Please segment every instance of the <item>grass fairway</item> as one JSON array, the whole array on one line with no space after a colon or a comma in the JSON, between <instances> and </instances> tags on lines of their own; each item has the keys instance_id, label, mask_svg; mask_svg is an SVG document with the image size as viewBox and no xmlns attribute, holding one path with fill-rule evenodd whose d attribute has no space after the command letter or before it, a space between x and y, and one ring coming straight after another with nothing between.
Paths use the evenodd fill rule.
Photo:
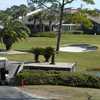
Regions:
<instances>
[{"instance_id":1,"label":"grass fairway","mask_svg":"<svg viewBox=\"0 0 100 100\"><path fill-rule=\"evenodd\" d=\"M81 88L68 87L62 86L57 86L43 85L45 86L39 85L36 85L32 86L26 86L19 88L30 93L36 96L41 96L46 97L51 99L49 100L100 100L100 90L98 89ZM91 99L87 99L90 97L91 97Z\"/></svg>"},{"instance_id":2,"label":"grass fairway","mask_svg":"<svg viewBox=\"0 0 100 100\"><path fill-rule=\"evenodd\" d=\"M56 55L56 61L59 62L77 62L77 64L78 68L77 66L78 71L82 71L93 68L99 68L100 66L100 37L99 35L93 36L95 35L71 35L63 34L61 40L61 46L64 46L69 44L80 43L88 43L93 45L98 46L98 47L97 51L86 52L82 53L68 53L60 52L60 53ZM33 46L34 48L37 47L44 47L51 46L55 48L56 40L56 38L39 37L34 37L32 38L28 38L27 40L21 41L17 43L16 42L13 46L13 49L20 50L30 50ZM8 58L12 60L30 61L33 61L33 55L31 54L28 54L24 55L8 55ZM43 57L40 57L41 61L43 61Z\"/></svg>"}]
</instances>

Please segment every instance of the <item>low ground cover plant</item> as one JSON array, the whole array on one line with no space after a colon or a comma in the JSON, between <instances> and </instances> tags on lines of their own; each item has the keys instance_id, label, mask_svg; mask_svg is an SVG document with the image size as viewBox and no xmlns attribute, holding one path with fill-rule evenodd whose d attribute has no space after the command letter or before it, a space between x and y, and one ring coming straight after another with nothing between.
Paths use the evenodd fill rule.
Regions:
<instances>
[{"instance_id":1,"label":"low ground cover plant","mask_svg":"<svg viewBox=\"0 0 100 100\"><path fill-rule=\"evenodd\" d=\"M81 87L96 88L100 88L100 79L99 77L87 74L77 73L65 72L67 71L63 72L65 71L61 72L63 71L59 72L55 71L32 71L26 70L22 72L17 75L15 79L16 80L16 84L19 85L21 85L22 80L24 80L26 85L61 85L68 86L77 87Z\"/></svg>"}]
</instances>

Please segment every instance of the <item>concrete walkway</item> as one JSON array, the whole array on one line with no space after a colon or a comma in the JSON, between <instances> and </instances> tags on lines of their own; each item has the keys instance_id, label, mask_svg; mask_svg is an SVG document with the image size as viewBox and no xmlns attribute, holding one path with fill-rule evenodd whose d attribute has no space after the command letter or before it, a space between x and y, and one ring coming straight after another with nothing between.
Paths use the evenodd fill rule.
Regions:
<instances>
[{"instance_id":1,"label":"concrete walkway","mask_svg":"<svg viewBox=\"0 0 100 100\"><path fill-rule=\"evenodd\" d=\"M0 55L4 55L13 54L27 54L27 52L15 51L16 50L11 50L9 51L0 51Z\"/></svg>"},{"instance_id":2,"label":"concrete walkway","mask_svg":"<svg viewBox=\"0 0 100 100\"><path fill-rule=\"evenodd\" d=\"M39 97L34 97L30 95L28 94L30 93L24 92L14 87L4 86L0 86L0 100L47 100Z\"/></svg>"}]
</instances>

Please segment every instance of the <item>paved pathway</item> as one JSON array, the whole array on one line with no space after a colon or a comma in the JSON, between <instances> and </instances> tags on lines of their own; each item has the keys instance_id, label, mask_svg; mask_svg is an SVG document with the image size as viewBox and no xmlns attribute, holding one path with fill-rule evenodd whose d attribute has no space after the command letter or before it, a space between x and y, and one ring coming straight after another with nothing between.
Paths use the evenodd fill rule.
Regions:
<instances>
[{"instance_id":1,"label":"paved pathway","mask_svg":"<svg viewBox=\"0 0 100 100\"><path fill-rule=\"evenodd\" d=\"M0 55L10 55L13 54L11 55L16 54L27 54L27 52L18 51L12 50L8 51L0 51Z\"/></svg>"},{"instance_id":2,"label":"paved pathway","mask_svg":"<svg viewBox=\"0 0 100 100\"><path fill-rule=\"evenodd\" d=\"M19 89L13 87L5 86L0 86L0 100L2 100L46 100L41 98L41 99L40 98L36 98L29 95L28 93L20 91Z\"/></svg>"}]
</instances>

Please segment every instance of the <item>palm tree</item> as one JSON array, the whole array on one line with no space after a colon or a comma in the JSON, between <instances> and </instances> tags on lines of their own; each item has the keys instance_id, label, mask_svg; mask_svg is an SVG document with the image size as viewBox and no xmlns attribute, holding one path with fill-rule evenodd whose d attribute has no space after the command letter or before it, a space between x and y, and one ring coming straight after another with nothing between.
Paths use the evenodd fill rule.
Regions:
<instances>
[{"instance_id":1,"label":"palm tree","mask_svg":"<svg viewBox=\"0 0 100 100\"><path fill-rule=\"evenodd\" d=\"M43 22L44 16L43 12L39 12L35 14L34 14L29 17L29 21L32 21L33 19L34 32L38 32L38 31L42 32L43 30Z\"/></svg>"},{"instance_id":2,"label":"palm tree","mask_svg":"<svg viewBox=\"0 0 100 100\"><path fill-rule=\"evenodd\" d=\"M42 28L43 24L43 18L44 20L43 16L43 12L39 12L37 15L38 17L39 27L39 31L42 32L43 30L43 26Z\"/></svg>"},{"instance_id":3,"label":"palm tree","mask_svg":"<svg viewBox=\"0 0 100 100\"><path fill-rule=\"evenodd\" d=\"M43 17L45 21L49 22L48 23L49 29L49 31L52 31L52 26L53 22L55 22L57 18L56 13L55 13L51 10L46 10L45 12L44 10L44 15L43 16L45 17Z\"/></svg>"},{"instance_id":4,"label":"palm tree","mask_svg":"<svg viewBox=\"0 0 100 100\"><path fill-rule=\"evenodd\" d=\"M19 6L19 9L18 13L19 11L19 16L22 16L22 20L24 16L28 13L29 9L26 7L28 6L26 6L22 4L22 5Z\"/></svg>"},{"instance_id":5,"label":"palm tree","mask_svg":"<svg viewBox=\"0 0 100 100\"><path fill-rule=\"evenodd\" d=\"M38 28L37 28L37 23L39 23L39 14L34 14L34 15L29 16L29 19L28 19L29 21L33 21L33 29L30 29L33 30L33 32L37 32ZM34 29L34 30L33 29Z\"/></svg>"},{"instance_id":6,"label":"palm tree","mask_svg":"<svg viewBox=\"0 0 100 100\"><path fill-rule=\"evenodd\" d=\"M9 20L6 25L5 25L3 30L2 30L0 35L1 41L2 39L5 46L6 46L6 50L8 50L12 47L13 43L14 43L20 40L25 39L28 35L29 33L30 35L30 30L23 24L19 21L17 20Z\"/></svg>"}]
</instances>

